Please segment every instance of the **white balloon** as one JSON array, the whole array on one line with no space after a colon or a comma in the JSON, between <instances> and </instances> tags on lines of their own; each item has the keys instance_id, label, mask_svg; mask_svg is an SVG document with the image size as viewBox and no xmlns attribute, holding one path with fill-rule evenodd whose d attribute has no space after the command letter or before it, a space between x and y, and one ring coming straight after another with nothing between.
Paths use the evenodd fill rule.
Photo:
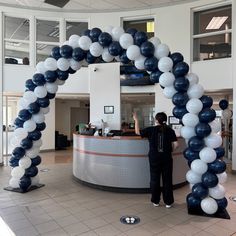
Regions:
<instances>
[{"instance_id":1,"label":"white balloon","mask_svg":"<svg viewBox=\"0 0 236 236\"><path fill-rule=\"evenodd\" d=\"M38 139L40 140L33 141L33 146L34 148L38 148L42 146L43 142L42 143L42 139Z\"/></svg>"},{"instance_id":2,"label":"white balloon","mask_svg":"<svg viewBox=\"0 0 236 236\"><path fill-rule=\"evenodd\" d=\"M199 156L201 160L207 163L209 163L213 162L216 158L216 153L214 149L209 147L205 147L199 152Z\"/></svg>"},{"instance_id":3,"label":"white balloon","mask_svg":"<svg viewBox=\"0 0 236 236\"><path fill-rule=\"evenodd\" d=\"M30 91L26 91L25 93L24 91L23 98L29 106L30 102L31 103L35 102L37 99L37 98L34 92Z\"/></svg>"},{"instance_id":4,"label":"white balloon","mask_svg":"<svg viewBox=\"0 0 236 236\"><path fill-rule=\"evenodd\" d=\"M33 186L37 186L39 184L40 180L39 175L35 175L37 176L31 177L31 185Z\"/></svg>"},{"instance_id":5,"label":"white balloon","mask_svg":"<svg viewBox=\"0 0 236 236\"><path fill-rule=\"evenodd\" d=\"M233 113L232 110L228 109L226 109L222 111L222 117L227 120L228 120L232 117Z\"/></svg>"},{"instance_id":6,"label":"white balloon","mask_svg":"<svg viewBox=\"0 0 236 236\"><path fill-rule=\"evenodd\" d=\"M218 185L212 188L209 188L209 195L215 199L221 199L225 197L225 188L220 184L218 184Z\"/></svg>"},{"instance_id":7,"label":"white balloon","mask_svg":"<svg viewBox=\"0 0 236 236\"><path fill-rule=\"evenodd\" d=\"M19 108L22 109L27 109L28 106L31 102L24 99L25 98L21 98L20 97L19 101L18 105L19 103Z\"/></svg>"},{"instance_id":8,"label":"white balloon","mask_svg":"<svg viewBox=\"0 0 236 236\"><path fill-rule=\"evenodd\" d=\"M37 123L41 123L45 121L45 117L42 111L38 112L37 114L33 114L32 117L33 120Z\"/></svg>"},{"instance_id":9,"label":"white balloon","mask_svg":"<svg viewBox=\"0 0 236 236\"><path fill-rule=\"evenodd\" d=\"M129 33L125 33L123 34L122 34L119 40L119 42L122 48L126 49L130 46L134 44L134 40L132 36L133 35L127 34Z\"/></svg>"},{"instance_id":10,"label":"white balloon","mask_svg":"<svg viewBox=\"0 0 236 236\"><path fill-rule=\"evenodd\" d=\"M221 123L219 121L215 120L213 120L213 121L209 123L209 124L211 128L212 132L217 133L221 131Z\"/></svg>"},{"instance_id":11,"label":"white balloon","mask_svg":"<svg viewBox=\"0 0 236 236\"><path fill-rule=\"evenodd\" d=\"M34 90L35 95L39 98L43 98L46 97L47 93L47 91L45 87L46 86L37 86Z\"/></svg>"},{"instance_id":12,"label":"white balloon","mask_svg":"<svg viewBox=\"0 0 236 236\"><path fill-rule=\"evenodd\" d=\"M112 59L116 58L109 53L108 48L104 48L102 55L102 59L106 62L110 62L114 60Z\"/></svg>"},{"instance_id":13,"label":"white balloon","mask_svg":"<svg viewBox=\"0 0 236 236\"><path fill-rule=\"evenodd\" d=\"M201 175L206 172L208 168L207 164L203 161L199 159L194 160L191 164L191 170L200 175Z\"/></svg>"},{"instance_id":14,"label":"white balloon","mask_svg":"<svg viewBox=\"0 0 236 236\"><path fill-rule=\"evenodd\" d=\"M170 99L174 96L175 92L176 94L177 92L174 87L175 86L167 86L169 87L165 87L163 90L163 93L165 97Z\"/></svg>"},{"instance_id":15,"label":"white balloon","mask_svg":"<svg viewBox=\"0 0 236 236\"><path fill-rule=\"evenodd\" d=\"M200 102L202 101L196 98L193 98L189 100L186 105L186 109L187 109L189 113L197 114L202 110L203 106L202 102Z\"/></svg>"},{"instance_id":16,"label":"white balloon","mask_svg":"<svg viewBox=\"0 0 236 236\"><path fill-rule=\"evenodd\" d=\"M73 48L79 47L78 41L80 37L77 35L74 34L70 36L69 39L69 45Z\"/></svg>"},{"instance_id":17,"label":"white balloon","mask_svg":"<svg viewBox=\"0 0 236 236\"><path fill-rule=\"evenodd\" d=\"M161 40L157 37L153 37L148 40L149 41L153 44L156 49L160 43L161 45Z\"/></svg>"},{"instance_id":18,"label":"white balloon","mask_svg":"<svg viewBox=\"0 0 236 236\"><path fill-rule=\"evenodd\" d=\"M70 65L69 60L64 58L59 58L57 61L57 66L59 70L63 71L67 71L69 69Z\"/></svg>"},{"instance_id":19,"label":"white balloon","mask_svg":"<svg viewBox=\"0 0 236 236\"><path fill-rule=\"evenodd\" d=\"M196 136L196 135L194 127L184 126L181 128L181 136L185 139L189 139L194 136Z\"/></svg>"},{"instance_id":20,"label":"white balloon","mask_svg":"<svg viewBox=\"0 0 236 236\"><path fill-rule=\"evenodd\" d=\"M187 92L187 93L190 99L191 98L199 98L203 96L204 92L204 87L203 89L202 85L198 84L192 84L194 85L190 86Z\"/></svg>"},{"instance_id":21,"label":"white balloon","mask_svg":"<svg viewBox=\"0 0 236 236\"><path fill-rule=\"evenodd\" d=\"M131 60L135 60L140 57L141 53L140 52L140 48L136 45L132 45L130 46L129 46L126 52L127 57Z\"/></svg>"},{"instance_id":22,"label":"white balloon","mask_svg":"<svg viewBox=\"0 0 236 236\"><path fill-rule=\"evenodd\" d=\"M204 199L201 202L201 209L207 214L211 214L209 215L216 213L218 209L218 205L216 201L212 198L210 197L208 197Z\"/></svg>"},{"instance_id":23,"label":"white balloon","mask_svg":"<svg viewBox=\"0 0 236 236\"><path fill-rule=\"evenodd\" d=\"M195 84L198 84L199 80L199 78L196 74L192 73L190 73L185 76L189 81L189 86L191 86Z\"/></svg>"},{"instance_id":24,"label":"white balloon","mask_svg":"<svg viewBox=\"0 0 236 236\"><path fill-rule=\"evenodd\" d=\"M213 133L212 133L204 139L206 146L213 148L217 148L217 147L221 146L222 142L222 139L220 135Z\"/></svg>"},{"instance_id":25,"label":"white balloon","mask_svg":"<svg viewBox=\"0 0 236 236\"><path fill-rule=\"evenodd\" d=\"M25 174L25 170L19 166L15 167L14 167L11 172L11 176L15 178L20 179Z\"/></svg>"},{"instance_id":26,"label":"white balloon","mask_svg":"<svg viewBox=\"0 0 236 236\"><path fill-rule=\"evenodd\" d=\"M44 66L46 70L49 70L53 71L57 70L57 60L53 58L47 58L44 62Z\"/></svg>"},{"instance_id":27,"label":"white balloon","mask_svg":"<svg viewBox=\"0 0 236 236\"><path fill-rule=\"evenodd\" d=\"M173 86L174 81L175 79L175 75L174 77L173 73L169 72L164 72L159 78L159 82L161 86L166 87Z\"/></svg>"},{"instance_id":28,"label":"white balloon","mask_svg":"<svg viewBox=\"0 0 236 236\"><path fill-rule=\"evenodd\" d=\"M33 147L31 148L27 150L26 151L26 152L25 156L29 158L33 158L37 156L38 155L40 150L39 151L39 147Z\"/></svg>"},{"instance_id":29,"label":"white balloon","mask_svg":"<svg viewBox=\"0 0 236 236\"><path fill-rule=\"evenodd\" d=\"M45 107L47 108L40 108L40 111L44 114L45 114L49 113L50 109L50 107Z\"/></svg>"},{"instance_id":30,"label":"white balloon","mask_svg":"<svg viewBox=\"0 0 236 236\"><path fill-rule=\"evenodd\" d=\"M110 25L108 27L107 25L104 29L104 32L106 32L110 34L111 36L112 34L112 30L114 27Z\"/></svg>"},{"instance_id":31,"label":"white balloon","mask_svg":"<svg viewBox=\"0 0 236 236\"><path fill-rule=\"evenodd\" d=\"M112 30L112 37L114 41L119 41L120 37L124 34L124 29L121 27L114 27Z\"/></svg>"},{"instance_id":32,"label":"white balloon","mask_svg":"<svg viewBox=\"0 0 236 236\"><path fill-rule=\"evenodd\" d=\"M195 127L199 122L199 117L195 114L190 113L186 113L183 117L182 119L182 123L186 126Z\"/></svg>"},{"instance_id":33,"label":"white balloon","mask_svg":"<svg viewBox=\"0 0 236 236\"><path fill-rule=\"evenodd\" d=\"M69 40L65 41L62 45L62 46L65 45L69 45L70 47L69 42Z\"/></svg>"},{"instance_id":34,"label":"white balloon","mask_svg":"<svg viewBox=\"0 0 236 236\"><path fill-rule=\"evenodd\" d=\"M55 82L56 84L60 86L60 85L64 85L65 83L65 81L63 80L57 79Z\"/></svg>"},{"instance_id":35,"label":"white balloon","mask_svg":"<svg viewBox=\"0 0 236 236\"><path fill-rule=\"evenodd\" d=\"M156 59L159 59L163 57L167 57L168 56L170 51L168 46L165 44L161 44L163 43L159 44L155 50L154 56L158 58Z\"/></svg>"},{"instance_id":36,"label":"white balloon","mask_svg":"<svg viewBox=\"0 0 236 236\"><path fill-rule=\"evenodd\" d=\"M198 174L191 170L189 170L186 174L186 178L189 183L192 184L200 183L201 181L201 175Z\"/></svg>"},{"instance_id":37,"label":"white balloon","mask_svg":"<svg viewBox=\"0 0 236 236\"><path fill-rule=\"evenodd\" d=\"M42 73L40 74L44 74L47 70L44 65L44 62L43 61L39 61L41 62L37 63L36 68L37 72Z\"/></svg>"},{"instance_id":38,"label":"white balloon","mask_svg":"<svg viewBox=\"0 0 236 236\"><path fill-rule=\"evenodd\" d=\"M86 51L89 50L90 45L92 44L92 40L87 36L81 36L79 39L78 44L79 42L79 47L84 50Z\"/></svg>"},{"instance_id":39,"label":"white balloon","mask_svg":"<svg viewBox=\"0 0 236 236\"><path fill-rule=\"evenodd\" d=\"M80 69L82 65L81 62L75 61L74 59L70 59L69 63L70 61L70 67L74 70L76 71Z\"/></svg>"},{"instance_id":40,"label":"white balloon","mask_svg":"<svg viewBox=\"0 0 236 236\"><path fill-rule=\"evenodd\" d=\"M36 128L36 124L34 120L30 119L26 121L25 121L23 125L23 127L27 132L31 132L35 130Z\"/></svg>"},{"instance_id":41,"label":"white balloon","mask_svg":"<svg viewBox=\"0 0 236 236\"><path fill-rule=\"evenodd\" d=\"M22 139L16 138L18 137L13 136L10 140L10 143L13 148L18 147L20 147L20 144Z\"/></svg>"},{"instance_id":42,"label":"white balloon","mask_svg":"<svg viewBox=\"0 0 236 236\"><path fill-rule=\"evenodd\" d=\"M26 156L22 158L19 160L19 166L24 169L26 169L30 167L32 162L30 158Z\"/></svg>"},{"instance_id":43,"label":"white balloon","mask_svg":"<svg viewBox=\"0 0 236 236\"><path fill-rule=\"evenodd\" d=\"M91 44L89 48L89 50L92 56L97 57L101 56L101 55L103 51L103 47L97 42L95 42Z\"/></svg>"},{"instance_id":44,"label":"white balloon","mask_svg":"<svg viewBox=\"0 0 236 236\"><path fill-rule=\"evenodd\" d=\"M220 184L225 183L227 180L227 173L226 172L222 172L224 173L216 174L218 178Z\"/></svg>"},{"instance_id":45,"label":"white balloon","mask_svg":"<svg viewBox=\"0 0 236 236\"><path fill-rule=\"evenodd\" d=\"M47 93L48 92L54 94L57 92L58 88L58 86L56 82L52 83L48 83L48 81L45 85Z\"/></svg>"},{"instance_id":46,"label":"white balloon","mask_svg":"<svg viewBox=\"0 0 236 236\"><path fill-rule=\"evenodd\" d=\"M160 71L164 72L168 72L171 71L171 70L173 66L173 62L171 58L167 57L162 57L159 61L158 63L158 67Z\"/></svg>"},{"instance_id":47,"label":"white balloon","mask_svg":"<svg viewBox=\"0 0 236 236\"><path fill-rule=\"evenodd\" d=\"M146 59L147 58L141 55L140 57L135 60L134 64L137 69L141 70L145 69L144 64L144 63Z\"/></svg>"},{"instance_id":48,"label":"white balloon","mask_svg":"<svg viewBox=\"0 0 236 236\"><path fill-rule=\"evenodd\" d=\"M14 130L14 135L17 139L21 139L21 140L27 137L28 135L28 133L26 129L22 128L18 128Z\"/></svg>"},{"instance_id":49,"label":"white balloon","mask_svg":"<svg viewBox=\"0 0 236 236\"><path fill-rule=\"evenodd\" d=\"M13 188L19 188L19 178L16 178L12 177L9 181L9 186Z\"/></svg>"}]
</instances>

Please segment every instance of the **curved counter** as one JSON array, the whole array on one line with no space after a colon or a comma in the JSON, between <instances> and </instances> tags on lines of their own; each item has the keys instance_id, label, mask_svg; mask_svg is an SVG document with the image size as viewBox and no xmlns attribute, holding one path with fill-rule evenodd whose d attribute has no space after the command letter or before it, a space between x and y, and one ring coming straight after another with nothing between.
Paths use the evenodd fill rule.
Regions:
<instances>
[{"instance_id":1,"label":"curved counter","mask_svg":"<svg viewBox=\"0 0 236 236\"><path fill-rule=\"evenodd\" d=\"M73 174L76 179L91 186L113 191L134 192L147 192L149 189L149 180L150 182L148 155L149 145L147 139L142 139L137 136L131 136L99 137L73 134ZM179 147L173 154L173 183L174 187L181 186L186 183L185 174L189 168L186 161L183 157L182 151L184 150L185 146L184 139L179 138Z\"/></svg>"}]
</instances>

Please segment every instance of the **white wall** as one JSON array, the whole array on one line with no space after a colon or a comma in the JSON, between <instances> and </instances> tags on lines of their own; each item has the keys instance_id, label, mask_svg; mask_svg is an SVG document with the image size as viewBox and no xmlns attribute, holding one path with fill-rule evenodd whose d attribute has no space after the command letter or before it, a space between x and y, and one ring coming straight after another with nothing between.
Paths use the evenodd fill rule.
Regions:
<instances>
[{"instance_id":1,"label":"white wall","mask_svg":"<svg viewBox=\"0 0 236 236\"><path fill-rule=\"evenodd\" d=\"M93 123L97 121L101 121L102 118L105 123L106 121L109 128L114 129L120 129L121 124L120 103L120 63L113 63L109 64L91 64L89 67L89 74L90 96L90 121ZM114 114L104 114L104 106L114 106ZM96 68L96 71L93 70Z\"/></svg>"}]
</instances>

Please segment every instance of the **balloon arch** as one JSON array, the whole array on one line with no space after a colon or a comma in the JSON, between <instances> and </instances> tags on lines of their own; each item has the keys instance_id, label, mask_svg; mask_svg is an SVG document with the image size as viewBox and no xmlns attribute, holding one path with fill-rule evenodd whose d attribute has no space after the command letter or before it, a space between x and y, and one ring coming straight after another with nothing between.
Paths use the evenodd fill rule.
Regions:
<instances>
[{"instance_id":1,"label":"balloon arch","mask_svg":"<svg viewBox=\"0 0 236 236\"><path fill-rule=\"evenodd\" d=\"M45 116L49 111L50 99L54 98L59 86L64 84L70 74L75 73L85 63L91 63L119 61L124 64L133 62L137 69L148 71L151 80L155 83L159 83L163 89L164 96L172 100L174 106L172 115L182 120L181 136L185 139L188 145L183 154L191 168L186 175L186 179L190 184L192 192L186 198L189 214L196 214L227 218L225 190L221 184L225 182L227 177L226 171L226 165L221 159L224 155L224 150L221 146L222 142L221 136L217 134L220 130L219 124L215 121L216 113L211 107L213 103L212 98L204 95L204 89L198 82L198 75L189 72L189 67L180 53L170 53L169 47L161 42L157 37L148 38L145 32L141 32L131 28L124 32L122 27L108 27L103 33L99 28L84 31L83 36L73 35L60 47L54 47L49 57L43 62L39 62L36 67L36 71L32 78L25 82L25 91L23 96L20 100L20 110L15 122L14 138L10 141L14 148L9 162L12 169L8 190L26 192L35 187L39 186L38 170L37 166L42 162L39 153L42 144L41 133L46 127Z\"/></svg>"}]
</instances>

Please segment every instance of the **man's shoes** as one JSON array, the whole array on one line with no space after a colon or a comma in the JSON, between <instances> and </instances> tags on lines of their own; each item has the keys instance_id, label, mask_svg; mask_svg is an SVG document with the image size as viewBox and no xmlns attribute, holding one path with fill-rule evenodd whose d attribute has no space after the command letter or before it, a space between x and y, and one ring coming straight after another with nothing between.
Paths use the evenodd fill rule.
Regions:
<instances>
[{"instance_id":1,"label":"man's shoes","mask_svg":"<svg viewBox=\"0 0 236 236\"><path fill-rule=\"evenodd\" d=\"M173 206L171 205L167 205L166 203L166 208L171 208Z\"/></svg>"},{"instance_id":2,"label":"man's shoes","mask_svg":"<svg viewBox=\"0 0 236 236\"><path fill-rule=\"evenodd\" d=\"M158 207L159 206L159 202L158 204L154 203L153 204L154 207Z\"/></svg>"}]
</instances>

